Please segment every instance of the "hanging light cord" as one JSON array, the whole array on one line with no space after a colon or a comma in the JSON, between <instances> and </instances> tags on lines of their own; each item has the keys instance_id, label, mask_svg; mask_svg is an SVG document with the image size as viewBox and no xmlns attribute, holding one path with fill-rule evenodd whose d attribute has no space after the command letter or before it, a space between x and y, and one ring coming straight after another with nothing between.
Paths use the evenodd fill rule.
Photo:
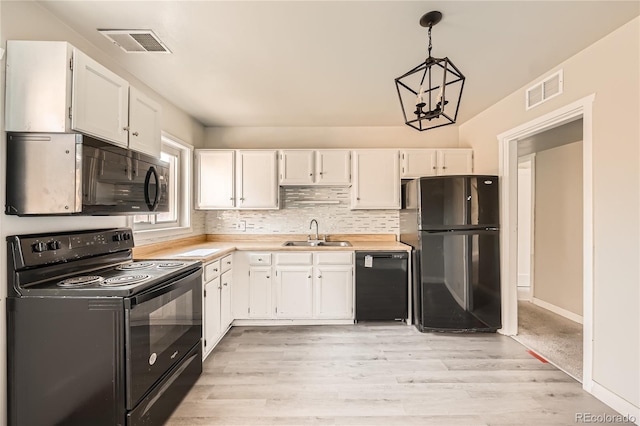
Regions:
<instances>
[{"instance_id":1,"label":"hanging light cord","mask_svg":"<svg viewBox=\"0 0 640 426\"><path fill-rule=\"evenodd\" d=\"M428 31L428 36L429 40L428 47L428 56L430 59L431 55L432 46L431 33L432 27L430 24Z\"/></svg>"}]
</instances>

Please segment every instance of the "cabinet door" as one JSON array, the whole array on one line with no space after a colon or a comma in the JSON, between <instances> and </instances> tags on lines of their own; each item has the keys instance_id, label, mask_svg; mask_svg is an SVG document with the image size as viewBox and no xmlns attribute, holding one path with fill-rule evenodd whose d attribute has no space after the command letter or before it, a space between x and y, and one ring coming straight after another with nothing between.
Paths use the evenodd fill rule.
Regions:
<instances>
[{"instance_id":1,"label":"cabinet door","mask_svg":"<svg viewBox=\"0 0 640 426\"><path fill-rule=\"evenodd\" d=\"M129 92L129 148L133 150L159 158L161 153L161 109L160 105L142 93L134 87L130 87Z\"/></svg>"},{"instance_id":2,"label":"cabinet door","mask_svg":"<svg viewBox=\"0 0 640 426\"><path fill-rule=\"evenodd\" d=\"M205 284L204 307L204 353L208 353L218 339L221 332L220 315L220 277L217 277Z\"/></svg>"},{"instance_id":3,"label":"cabinet door","mask_svg":"<svg viewBox=\"0 0 640 426\"><path fill-rule=\"evenodd\" d=\"M280 185L306 185L313 184L315 175L314 170L314 151L310 150L284 150L280 152Z\"/></svg>"},{"instance_id":4,"label":"cabinet door","mask_svg":"<svg viewBox=\"0 0 640 426\"><path fill-rule=\"evenodd\" d=\"M234 207L234 151L228 150L196 150L196 208L201 209L225 209Z\"/></svg>"},{"instance_id":5,"label":"cabinet door","mask_svg":"<svg viewBox=\"0 0 640 426\"><path fill-rule=\"evenodd\" d=\"M272 290L271 267L251 267L249 273L249 318L272 318L274 313L272 298Z\"/></svg>"},{"instance_id":6,"label":"cabinet door","mask_svg":"<svg viewBox=\"0 0 640 426\"><path fill-rule=\"evenodd\" d=\"M73 59L72 111L71 127L75 130L108 140L113 143L124 147L128 147L128 106L129 86L128 82L78 50L74 48Z\"/></svg>"},{"instance_id":7,"label":"cabinet door","mask_svg":"<svg viewBox=\"0 0 640 426\"><path fill-rule=\"evenodd\" d=\"M276 299L276 316L279 318L294 319L305 318L311 318L313 314L312 266L281 266L276 269L277 290Z\"/></svg>"},{"instance_id":8,"label":"cabinet door","mask_svg":"<svg viewBox=\"0 0 640 426\"><path fill-rule=\"evenodd\" d=\"M277 157L277 152L273 150L264 151L238 150L236 160L236 189L237 207L243 209L278 209Z\"/></svg>"},{"instance_id":9,"label":"cabinet door","mask_svg":"<svg viewBox=\"0 0 640 426\"><path fill-rule=\"evenodd\" d=\"M426 176L432 176L437 174L437 149L414 149L412 150L405 150L401 151L401 178L416 178Z\"/></svg>"},{"instance_id":10,"label":"cabinet door","mask_svg":"<svg viewBox=\"0 0 640 426\"><path fill-rule=\"evenodd\" d=\"M355 150L353 154L353 166L354 178L351 193L351 209L400 209L400 180L398 151L392 150Z\"/></svg>"},{"instance_id":11,"label":"cabinet door","mask_svg":"<svg viewBox=\"0 0 640 426\"><path fill-rule=\"evenodd\" d=\"M453 149L449 150L438 150L438 163L439 167L438 174L443 175L461 175L473 173L473 151L470 149Z\"/></svg>"},{"instance_id":12,"label":"cabinet door","mask_svg":"<svg viewBox=\"0 0 640 426\"><path fill-rule=\"evenodd\" d=\"M314 288L315 311L314 315L316 318L333 319L353 319L353 267L342 265L324 265L315 267Z\"/></svg>"},{"instance_id":13,"label":"cabinet door","mask_svg":"<svg viewBox=\"0 0 640 426\"><path fill-rule=\"evenodd\" d=\"M220 307L220 316L221 332L225 331L231 323L232 319L231 296L232 275L232 271L228 270L221 275Z\"/></svg>"},{"instance_id":14,"label":"cabinet door","mask_svg":"<svg viewBox=\"0 0 640 426\"><path fill-rule=\"evenodd\" d=\"M351 181L351 158L350 151L346 150L318 150L316 156L316 183L326 185L348 185Z\"/></svg>"}]
</instances>

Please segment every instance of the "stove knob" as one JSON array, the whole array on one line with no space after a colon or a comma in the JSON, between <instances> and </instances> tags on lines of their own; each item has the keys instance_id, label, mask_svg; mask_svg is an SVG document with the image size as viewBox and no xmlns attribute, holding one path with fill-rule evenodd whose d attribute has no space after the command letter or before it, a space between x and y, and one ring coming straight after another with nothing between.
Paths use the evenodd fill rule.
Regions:
<instances>
[{"instance_id":1,"label":"stove knob","mask_svg":"<svg viewBox=\"0 0 640 426\"><path fill-rule=\"evenodd\" d=\"M48 243L48 249L51 250L57 250L61 248L61 246L62 246L60 241L55 241L55 240Z\"/></svg>"},{"instance_id":2,"label":"stove knob","mask_svg":"<svg viewBox=\"0 0 640 426\"><path fill-rule=\"evenodd\" d=\"M127 233L129 232L123 234L124 241L125 240L130 240L132 237L131 233Z\"/></svg>"},{"instance_id":3,"label":"stove knob","mask_svg":"<svg viewBox=\"0 0 640 426\"><path fill-rule=\"evenodd\" d=\"M47 250L47 245L43 242L37 242L32 245L32 251L38 253L43 252Z\"/></svg>"},{"instance_id":4,"label":"stove knob","mask_svg":"<svg viewBox=\"0 0 640 426\"><path fill-rule=\"evenodd\" d=\"M114 240L112 241L118 242L123 240L121 239L123 239L121 234L114 234L112 238Z\"/></svg>"}]
</instances>

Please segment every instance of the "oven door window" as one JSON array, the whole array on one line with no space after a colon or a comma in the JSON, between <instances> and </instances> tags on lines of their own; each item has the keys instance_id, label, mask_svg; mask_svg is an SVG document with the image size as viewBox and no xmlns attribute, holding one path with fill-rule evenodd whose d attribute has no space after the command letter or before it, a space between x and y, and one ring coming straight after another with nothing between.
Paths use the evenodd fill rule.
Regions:
<instances>
[{"instance_id":1,"label":"oven door window","mask_svg":"<svg viewBox=\"0 0 640 426\"><path fill-rule=\"evenodd\" d=\"M157 381L195 345L200 341L202 313L201 285L201 276L197 274L180 280L170 287L162 287L157 296L142 295L131 299L131 307L128 311L127 359L131 361L127 371L127 408L131 409Z\"/></svg>"}]
</instances>

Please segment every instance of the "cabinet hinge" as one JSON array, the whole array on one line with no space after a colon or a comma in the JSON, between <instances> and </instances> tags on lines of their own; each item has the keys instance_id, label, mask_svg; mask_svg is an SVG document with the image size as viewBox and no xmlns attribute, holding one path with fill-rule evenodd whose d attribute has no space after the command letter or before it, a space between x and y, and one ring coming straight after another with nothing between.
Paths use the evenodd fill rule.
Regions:
<instances>
[{"instance_id":1,"label":"cabinet hinge","mask_svg":"<svg viewBox=\"0 0 640 426\"><path fill-rule=\"evenodd\" d=\"M71 57L70 60L70 70L73 71L73 57Z\"/></svg>"},{"instance_id":2,"label":"cabinet hinge","mask_svg":"<svg viewBox=\"0 0 640 426\"><path fill-rule=\"evenodd\" d=\"M275 309L275 313L277 314L278 310L277 306Z\"/></svg>"},{"instance_id":3,"label":"cabinet hinge","mask_svg":"<svg viewBox=\"0 0 640 426\"><path fill-rule=\"evenodd\" d=\"M275 274L277 276L278 276L278 272L276 269Z\"/></svg>"},{"instance_id":4,"label":"cabinet hinge","mask_svg":"<svg viewBox=\"0 0 640 426\"><path fill-rule=\"evenodd\" d=\"M208 296L207 295L206 289L204 292L204 297Z\"/></svg>"},{"instance_id":5,"label":"cabinet hinge","mask_svg":"<svg viewBox=\"0 0 640 426\"><path fill-rule=\"evenodd\" d=\"M284 159L283 158L283 156L281 153L280 155L280 160Z\"/></svg>"},{"instance_id":6,"label":"cabinet hinge","mask_svg":"<svg viewBox=\"0 0 640 426\"><path fill-rule=\"evenodd\" d=\"M204 343L205 348L207 345L207 341L205 338Z\"/></svg>"},{"instance_id":7,"label":"cabinet hinge","mask_svg":"<svg viewBox=\"0 0 640 426\"><path fill-rule=\"evenodd\" d=\"M402 153L402 157L400 157L404 160L405 159L405 155L406 154Z\"/></svg>"},{"instance_id":8,"label":"cabinet hinge","mask_svg":"<svg viewBox=\"0 0 640 426\"><path fill-rule=\"evenodd\" d=\"M250 271L249 269L248 274L250 277Z\"/></svg>"},{"instance_id":9,"label":"cabinet hinge","mask_svg":"<svg viewBox=\"0 0 640 426\"><path fill-rule=\"evenodd\" d=\"M248 309L248 313L250 314L250 306Z\"/></svg>"},{"instance_id":10,"label":"cabinet hinge","mask_svg":"<svg viewBox=\"0 0 640 426\"><path fill-rule=\"evenodd\" d=\"M69 107L69 119L73 118L72 117L72 107Z\"/></svg>"}]
</instances>

